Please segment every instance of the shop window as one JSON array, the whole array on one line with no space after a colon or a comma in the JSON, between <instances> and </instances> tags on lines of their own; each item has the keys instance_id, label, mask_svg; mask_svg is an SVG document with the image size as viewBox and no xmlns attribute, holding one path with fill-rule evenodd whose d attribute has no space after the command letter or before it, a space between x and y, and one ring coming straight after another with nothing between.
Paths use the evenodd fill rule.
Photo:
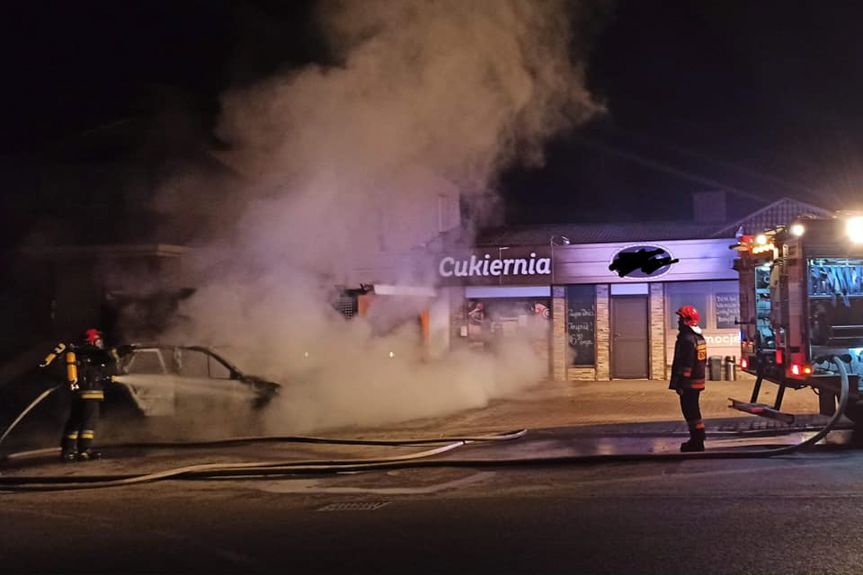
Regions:
<instances>
[{"instance_id":1,"label":"shop window","mask_svg":"<svg viewBox=\"0 0 863 575\"><path fill-rule=\"evenodd\" d=\"M717 292L714 296L714 306L716 329L739 329L737 322L740 316L739 292L730 292Z\"/></svg>"},{"instance_id":2,"label":"shop window","mask_svg":"<svg viewBox=\"0 0 863 575\"><path fill-rule=\"evenodd\" d=\"M676 330L678 323L678 317L675 312L682 307L687 305L694 306L699 312L701 316L701 326L706 329L709 315L708 298L710 297L709 288L699 293L694 293L688 290L678 292L675 285L666 284L668 295L668 304L667 320L669 329Z\"/></svg>"},{"instance_id":3,"label":"shop window","mask_svg":"<svg viewBox=\"0 0 863 575\"><path fill-rule=\"evenodd\" d=\"M547 341L550 331L550 300L545 298L517 299L504 298L500 299L467 300L466 311L469 343L476 345L492 344L496 339L503 337L526 337L529 341L538 343L544 350L547 346Z\"/></svg>"}]
</instances>

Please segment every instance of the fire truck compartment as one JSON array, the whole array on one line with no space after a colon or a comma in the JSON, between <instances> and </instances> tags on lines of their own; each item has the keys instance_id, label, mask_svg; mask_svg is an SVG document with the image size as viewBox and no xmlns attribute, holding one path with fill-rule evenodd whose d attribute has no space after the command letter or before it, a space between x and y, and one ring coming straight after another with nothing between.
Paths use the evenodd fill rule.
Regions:
<instances>
[{"instance_id":1,"label":"fire truck compartment","mask_svg":"<svg viewBox=\"0 0 863 575\"><path fill-rule=\"evenodd\" d=\"M863 351L863 259L851 258L812 258L807 260L808 276L808 327L811 363L814 377L837 376L838 369L833 358L837 357L842 360L850 376L859 381L863 380L863 363L860 356ZM831 385L831 379L824 379L824 387L838 387L838 380L835 386Z\"/></svg>"}]
</instances>

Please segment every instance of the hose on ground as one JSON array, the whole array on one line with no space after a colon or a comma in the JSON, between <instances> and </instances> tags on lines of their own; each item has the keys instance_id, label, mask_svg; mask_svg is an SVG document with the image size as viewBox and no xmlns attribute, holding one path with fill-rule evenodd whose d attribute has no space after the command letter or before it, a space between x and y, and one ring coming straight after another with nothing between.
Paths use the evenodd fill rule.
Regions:
<instances>
[{"instance_id":1,"label":"hose on ground","mask_svg":"<svg viewBox=\"0 0 863 575\"><path fill-rule=\"evenodd\" d=\"M457 448L467 443L458 441L443 446L421 452L382 459L321 461L315 460L284 462L265 462L222 464L200 464L166 470L149 474L125 476L85 476L76 478L71 483L68 477L50 478L12 478L10 483L7 478L0 477L0 489L29 490L41 491L117 487L150 482L184 476L205 476L211 472L234 473L241 474L259 468L267 469L296 468L314 472L327 471L334 467L404 461L437 455Z\"/></svg>"},{"instance_id":2,"label":"hose on ground","mask_svg":"<svg viewBox=\"0 0 863 575\"><path fill-rule=\"evenodd\" d=\"M247 474L254 475L253 471L259 468L269 470L277 469L294 470L302 470L306 473L324 473L338 469L359 466L358 468L376 464L404 462L441 454L473 442L510 440L523 437L527 430L520 430L503 434L487 436L472 436L472 439L460 439L442 446L416 453L384 458L326 460L282 461L223 464L201 464L171 469L143 475L90 475L71 478L67 476L33 477L0 477L0 490L33 491L69 490L125 486L165 479L187 477L204 478L210 473L227 473L242 476ZM417 440L392 440L391 445L414 445ZM421 440L427 443L449 441L444 439ZM322 437L319 443L328 443Z\"/></svg>"},{"instance_id":3,"label":"hose on ground","mask_svg":"<svg viewBox=\"0 0 863 575\"><path fill-rule=\"evenodd\" d=\"M460 441L464 443L506 441L519 438L526 434L527 430L510 431L489 435L444 436L435 438L379 439L335 438L306 436L252 436L200 441L174 442L137 442L115 443L104 445L105 449L188 449L214 447L223 447L255 443L295 443L376 446L398 446L421 445ZM51 447L0 455L0 462L11 461L60 453L59 447Z\"/></svg>"},{"instance_id":4,"label":"hose on ground","mask_svg":"<svg viewBox=\"0 0 863 575\"><path fill-rule=\"evenodd\" d=\"M847 371L838 356L836 360L840 375L840 395L838 409L822 430L799 444L776 448L740 451L715 451L684 453L643 453L514 458L432 459L427 458L466 445L468 441L458 441L439 448L411 455L383 459L221 464L208 464L183 467L145 475L130 475L67 477L0 477L0 489L10 491L44 491L115 487L166 479L216 479L257 478L306 474L337 473L408 468L445 467L512 467L597 464L614 462L675 461L701 459L747 459L785 455L810 447L825 437L840 419L847 405L849 394L849 383ZM513 433L511 438L522 437L527 431Z\"/></svg>"}]
</instances>

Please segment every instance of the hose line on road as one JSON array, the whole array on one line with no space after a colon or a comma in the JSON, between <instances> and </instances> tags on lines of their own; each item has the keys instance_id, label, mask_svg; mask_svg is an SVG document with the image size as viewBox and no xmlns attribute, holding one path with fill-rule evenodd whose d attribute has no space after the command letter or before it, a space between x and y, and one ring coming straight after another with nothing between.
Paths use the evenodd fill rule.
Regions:
<instances>
[{"instance_id":1,"label":"hose line on road","mask_svg":"<svg viewBox=\"0 0 863 575\"><path fill-rule=\"evenodd\" d=\"M0 490L10 489L15 490L42 491L100 488L125 486L179 477L205 477L210 473L225 473L243 475L258 468L267 469L301 469L318 473L338 468L359 465L372 465L377 463L405 461L433 456L450 451L466 444L462 440L421 452L386 458L352 460L348 459L327 461L319 460L293 461L289 462L279 461L242 463L199 464L140 475L82 476L71 478L67 476L0 478Z\"/></svg>"},{"instance_id":2,"label":"hose line on road","mask_svg":"<svg viewBox=\"0 0 863 575\"><path fill-rule=\"evenodd\" d=\"M60 387L56 385L44 391L44 392L35 398L18 416L6 429L0 438L0 445L9 434L25 416L43 400L53 392Z\"/></svg>"},{"instance_id":3,"label":"hose line on road","mask_svg":"<svg viewBox=\"0 0 863 575\"><path fill-rule=\"evenodd\" d=\"M303 436L252 436L201 441L173 442L129 442L104 445L104 449L187 449L230 446L257 443L298 443L340 445L381 446L400 446L421 445L460 441L465 443L482 442L508 441L522 437L527 433L526 429L484 435L446 436L427 438L390 439L368 439ZM0 462L26 459L59 453L59 446L11 453L0 456Z\"/></svg>"},{"instance_id":4,"label":"hose line on road","mask_svg":"<svg viewBox=\"0 0 863 575\"><path fill-rule=\"evenodd\" d=\"M34 476L0 477L0 490L21 491L51 491L125 486L173 478L205 478L211 473L218 477L228 474L240 476L255 476L254 470L259 468L267 470L264 474L272 474L273 470L283 469L285 473L327 473L338 469L356 466L361 469L374 464L405 462L441 454L471 443L506 441L523 437L528 430L519 430L499 434L476 436L395 440L354 440L300 437L303 442L361 444L402 446L446 442L446 445L416 453L380 458L323 460L299 460L235 463L201 464L175 468L148 474L129 474L69 476ZM42 453L58 451L54 448L47 450L37 450ZM231 443L229 439L215 443ZM253 438L240 438L245 442Z\"/></svg>"},{"instance_id":5,"label":"hose line on road","mask_svg":"<svg viewBox=\"0 0 863 575\"><path fill-rule=\"evenodd\" d=\"M714 451L683 453L652 453L581 455L542 457L452 459L427 459L481 439L514 439L525 435L526 429L509 435L482 436L469 441L458 440L442 447L414 454L387 458L358 460L272 462L194 465L144 475L21 477L0 477L0 490L15 491L47 491L113 487L144 483L164 479L224 479L257 478L306 474L341 473L403 468L482 467L515 467L594 464L620 462L701 460L706 459L741 459L771 457L789 454L811 446L825 437L840 419L847 405L849 393L849 383L847 371L839 358L835 358L840 372L840 393L839 404L833 416L822 430L799 444L776 448L740 451ZM412 440L402 440L407 445Z\"/></svg>"}]
</instances>

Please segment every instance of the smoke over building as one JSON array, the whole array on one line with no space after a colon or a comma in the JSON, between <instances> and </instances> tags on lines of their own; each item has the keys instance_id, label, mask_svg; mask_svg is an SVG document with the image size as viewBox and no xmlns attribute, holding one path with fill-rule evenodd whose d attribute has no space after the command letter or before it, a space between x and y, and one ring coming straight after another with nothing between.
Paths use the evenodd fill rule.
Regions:
<instances>
[{"instance_id":1,"label":"smoke over building","mask_svg":"<svg viewBox=\"0 0 863 575\"><path fill-rule=\"evenodd\" d=\"M514 161L540 162L543 142L553 134L579 123L597 109L586 91L579 54L572 55L572 31L580 9L561 2L459 2L323 2L317 18L331 52L331 65L313 64L225 94L218 134L230 147L220 157L244 177L228 194L208 195L209 189L195 184L166 187L174 216L186 205L204 206L219 217L195 221L202 227L190 282L198 289L182 310L192 321L165 336L231 348L238 360L271 377L299 383L274 419L274 425L308 428L425 416L451 409L482 405L492 396L534 382L547 368L524 346L511 340L497 357L458 350L429 354L417 317L431 309L450 314L448 303L422 290L375 302L364 317L347 323L331 306L333 285L379 284L432 287L433 268L424 267L426 245L441 233L459 226L493 221L498 215L494 192L496 173ZM466 206L473 220L461 221Z\"/></svg>"}]
</instances>

